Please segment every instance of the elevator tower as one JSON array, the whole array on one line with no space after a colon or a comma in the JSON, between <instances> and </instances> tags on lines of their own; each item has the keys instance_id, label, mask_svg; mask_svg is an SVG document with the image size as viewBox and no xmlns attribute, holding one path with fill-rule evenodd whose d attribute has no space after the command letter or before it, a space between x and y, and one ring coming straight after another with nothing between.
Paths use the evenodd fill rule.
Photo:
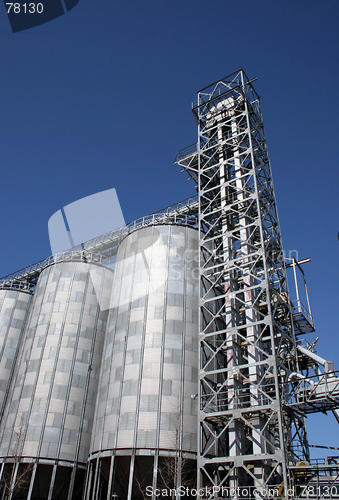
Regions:
<instances>
[{"instance_id":1,"label":"elevator tower","mask_svg":"<svg viewBox=\"0 0 339 500\"><path fill-rule=\"evenodd\" d=\"M285 395L291 375L298 372L298 361L292 314L288 291L283 250L271 171L258 95L242 69L233 74L199 91L197 101L193 103L193 112L198 125L198 144L178 153L177 161L196 182L199 198L200 262L200 344L199 398L200 402L198 460L200 486L235 488L245 486L261 489L273 484L288 483L287 465L308 458L308 448L303 418L285 405Z\"/></svg>"}]
</instances>

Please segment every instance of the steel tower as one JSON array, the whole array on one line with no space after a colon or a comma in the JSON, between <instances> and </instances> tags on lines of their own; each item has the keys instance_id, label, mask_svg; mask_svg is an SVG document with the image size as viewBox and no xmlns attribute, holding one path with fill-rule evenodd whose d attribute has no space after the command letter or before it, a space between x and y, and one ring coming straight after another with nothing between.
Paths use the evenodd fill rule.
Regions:
<instances>
[{"instance_id":1,"label":"steel tower","mask_svg":"<svg viewBox=\"0 0 339 500\"><path fill-rule=\"evenodd\" d=\"M238 487L245 486L259 491L271 484L288 486L287 465L309 457L303 416L284 405L291 374L298 372L298 361L291 306L288 291L284 258L271 171L258 95L242 69L198 92L198 101L193 103L193 110L198 126L198 145L179 152L177 161L196 182L199 196L200 260L200 371L199 380L200 421L198 462L200 486L214 487L214 492L218 493L221 487L228 488L235 498L241 498Z\"/></svg>"}]
</instances>

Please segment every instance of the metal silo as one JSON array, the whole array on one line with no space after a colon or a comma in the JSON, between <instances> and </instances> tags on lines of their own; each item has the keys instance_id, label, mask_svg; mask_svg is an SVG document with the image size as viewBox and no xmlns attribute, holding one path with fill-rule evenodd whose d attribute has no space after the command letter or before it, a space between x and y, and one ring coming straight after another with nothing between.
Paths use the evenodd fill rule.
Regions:
<instances>
[{"instance_id":1,"label":"metal silo","mask_svg":"<svg viewBox=\"0 0 339 500\"><path fill-rule=\"evenodd\" d=\"M7 398L10 384L21 338L30 304L31 304L32 294L16 290L0 290L0 419L2 415Z\"/></svg>"},{"instance_id":2,"label":"metal silo","mask_svg":"<svg viewBox=\"0 0 339 500\"><path fill-rule=\"evenodd\" d=\"M161 225L140 229L127 236L119 246L115 271L111 308L104 347L86 490L86 499L106 499L114 495L119 498L144 497L146 487L153 488L160 484L174 487L183 482L183 475L187 478L195 465L197 442L198 320L198 232L192 228L174 225Z\"/></svg>"},{"instance_id":3,"label":"metal silo","mask_svg":"<svg viewBox=\"0 0 339 500\"><path fill-rule=\"evenodd\" d=\"M89 449L103 344L108 311L101 311L97 296L100 292L97 279L95 288L90 275L96 274L97 266L80 262L69 262L50 266L41 273L36 288L29 319L26 326L10 396L1 427L0 460L4 465L1 470L4 488L11 482L16 494L28 499L48 498L53 499L81 498L81 493ZM105 276L112 272L98 267L102 280L102 293L105 286ZM25 478L21 485L17 484L21 476Z\"/></svg>"}]
</instances>

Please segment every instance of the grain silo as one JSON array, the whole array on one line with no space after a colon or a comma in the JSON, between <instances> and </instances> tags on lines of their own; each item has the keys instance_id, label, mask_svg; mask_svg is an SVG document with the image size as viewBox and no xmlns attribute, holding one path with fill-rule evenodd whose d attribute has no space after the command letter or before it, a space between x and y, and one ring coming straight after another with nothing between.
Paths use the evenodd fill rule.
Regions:
<instances>
[{"instance_id":1,"label":"grain silo","mask_svg":"<svg viewBox=\"0 0 339 500\"><path fill-rule=\"evenodd\" d=\"M48 499L81 498L82 488L89 448L107 315L107 311L101 311L91 276L97 266L79 262L68 262L50 266L43 271L38 280L18 359L17 366L1 426L0 460L4 464L1 471L5 489L13 498ZM98 294L98 281L95 288Z\"/></svg>"},{"instance_id":2,"label":"grain silo","mask_svg":"<svg viewBox=\"0 0 339 500\"><path fill-rule=\"evenodd\" d=\"M115 494L120 498L143 498L147 487L173 487L193 480L190 473L196 466L197 436L197 426L198 312L198 233L194 228L172 225L160 225L140 229L128 235L119 246L115 271L111 308L104 347L87 482L87 499L108 498Z\"/></svg>"},{"instance_id":3,"label":"grain silo","mask_svg":"<svg viewBox=\"0 0 339 500\"><path fill-rule=\"evenodd\" d=\"M19 346L27 317L28 312L32 297L31 293L18 290L0 290L0 415L2 416L8 393L9 387L12 377Z\"/></svg>"}]
</instances>

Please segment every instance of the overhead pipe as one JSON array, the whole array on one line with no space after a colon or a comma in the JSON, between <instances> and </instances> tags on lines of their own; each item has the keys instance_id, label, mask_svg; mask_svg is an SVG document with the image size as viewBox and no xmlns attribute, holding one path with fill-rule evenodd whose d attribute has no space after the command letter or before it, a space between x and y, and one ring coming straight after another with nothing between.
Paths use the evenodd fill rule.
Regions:
<instances>
[{"instance_id":1,"label":"overhead pipe","mask_svg":"<svg viewBox=\"0 0 339 500\"><path fill-rule=\"evenodd\" d=\"M334 363L331 361L326 360L323 358L305 348L301 346L297 346L297 349L302 353L310 358L320 365L324 366L325 373L328 374L332 372L334 372Z\"/></svg>"}]
</instances>

